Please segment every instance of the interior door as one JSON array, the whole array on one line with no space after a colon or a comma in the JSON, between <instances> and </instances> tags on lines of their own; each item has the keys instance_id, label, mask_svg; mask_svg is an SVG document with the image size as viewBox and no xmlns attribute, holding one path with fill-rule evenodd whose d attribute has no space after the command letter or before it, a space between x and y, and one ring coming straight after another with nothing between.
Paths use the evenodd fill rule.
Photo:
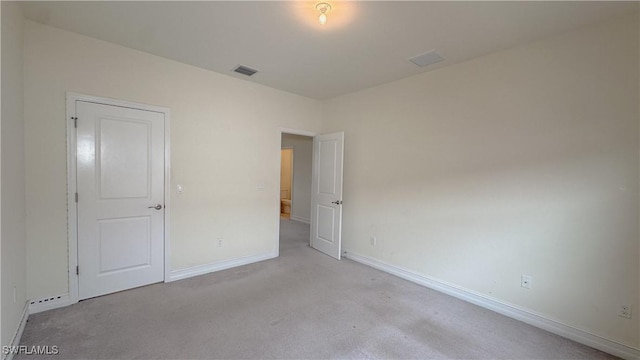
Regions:
<instances>
[{"instance_id":1,"label":"interior door","mask_svg":"<svg viewBox=\"0 0 640 360\"><path fill-rule=\"evenodd\" d=\"M79 300L162 281L164 270L164 114L155 112L81 101L76 101L77 130L78 255Z\"/></svg>"},{"instance_id":2,"label":"interior door","mask_svg":"<svg viewBox=\"0 0 640 360\"><path fill-rule=\"evenodd\" d=\"M313 143L314 148L312 186L311 233L311 246L320 251L339 260L341 256L342 197L344 132L315 136Z\"/></svg>"}]
</instances>

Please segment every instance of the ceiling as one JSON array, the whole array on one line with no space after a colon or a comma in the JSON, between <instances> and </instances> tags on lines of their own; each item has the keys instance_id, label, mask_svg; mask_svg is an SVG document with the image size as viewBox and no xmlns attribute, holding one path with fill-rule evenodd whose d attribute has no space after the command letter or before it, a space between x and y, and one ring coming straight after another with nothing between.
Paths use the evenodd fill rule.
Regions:
<instances>
[{"instance_id":1,"label":"ceiling","mask_svg":"<svg viewBox=\"0 0 640 360\"><path fill-rule=\"evenodd\" d=\"M153 1L131 2L46 2L23 2L25 16L34 21L104 40L160 56L297 94L318 99L326 99L434 69L615 17L638 9L638 2L483 2L430 2L378 1L362 2L330 1L333 7L324 26L319 25L314 1L250 2L245 1L177 2ZM422 69L408 61L409 57L436 49L446 60ZM261 71L250 78L231 72L240 63Z\"/></svg>"}]
</instances>

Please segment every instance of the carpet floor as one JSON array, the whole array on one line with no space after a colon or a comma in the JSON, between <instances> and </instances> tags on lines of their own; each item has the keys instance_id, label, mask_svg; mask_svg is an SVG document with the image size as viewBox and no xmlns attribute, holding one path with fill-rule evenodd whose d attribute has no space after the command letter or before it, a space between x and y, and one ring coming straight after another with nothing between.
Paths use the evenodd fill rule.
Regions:
<instances>
[{"instance_id":1,"label":"carpet floor","mask_svg":"<svg viewBox=\"0 0 640 360\"><path fill-rule=\"evenodd\" d=\"M86 300L71 306L31 315L22 337L21 346L58 346L60 353L49 359L378 359L613 359L610 355L490 311L348 260L337 261L308 247L309 225L281 219L280 258L169 283L161 283ZM19 355L15 359L33 359L46 357Z\"/></svg>"}]
</instances>

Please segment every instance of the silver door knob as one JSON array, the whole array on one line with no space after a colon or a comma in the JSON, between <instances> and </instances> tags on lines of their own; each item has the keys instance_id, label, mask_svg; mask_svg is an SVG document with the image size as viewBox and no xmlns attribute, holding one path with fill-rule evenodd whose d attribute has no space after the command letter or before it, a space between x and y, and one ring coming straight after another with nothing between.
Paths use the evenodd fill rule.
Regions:
<instances>
[{"instance_id":1,"label":"silver door knob","mask_svg":"<svg viewBox=\"0 0 640 360\"><path fill-rule=\"evenodd\" d=\"M164 207L160 204L156 204L156 205L148 207L148 208L153 209L160 210Z\"/></svg>"}]
</instances>

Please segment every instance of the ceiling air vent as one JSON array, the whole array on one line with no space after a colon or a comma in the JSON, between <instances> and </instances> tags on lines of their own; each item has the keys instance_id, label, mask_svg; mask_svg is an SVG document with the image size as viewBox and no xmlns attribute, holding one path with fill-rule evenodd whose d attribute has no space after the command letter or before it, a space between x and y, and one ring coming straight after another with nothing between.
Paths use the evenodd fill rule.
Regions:
<instances>
[{"instance_id":1,"label":"ceiling air vent","mask_svg":"<svg viewBox=\"0 0 640 360\"><path fill-rule=\"evenodd\" d=\"M242 65L238 65L233 71L247 76L251 76L258 72L258 70Z\"/></svg>"},{"instance_id":2,"label":"ceiling air vent","mask_svg":"<svg viewBox=\"0 0 640 360\"><path fill-rule=\"evenodd\" d=\"M409 61L413 62L416 65L420 67L424 67L444 60L444 58L434 50L409 58Z\"/></svg>"}]
</instances>

